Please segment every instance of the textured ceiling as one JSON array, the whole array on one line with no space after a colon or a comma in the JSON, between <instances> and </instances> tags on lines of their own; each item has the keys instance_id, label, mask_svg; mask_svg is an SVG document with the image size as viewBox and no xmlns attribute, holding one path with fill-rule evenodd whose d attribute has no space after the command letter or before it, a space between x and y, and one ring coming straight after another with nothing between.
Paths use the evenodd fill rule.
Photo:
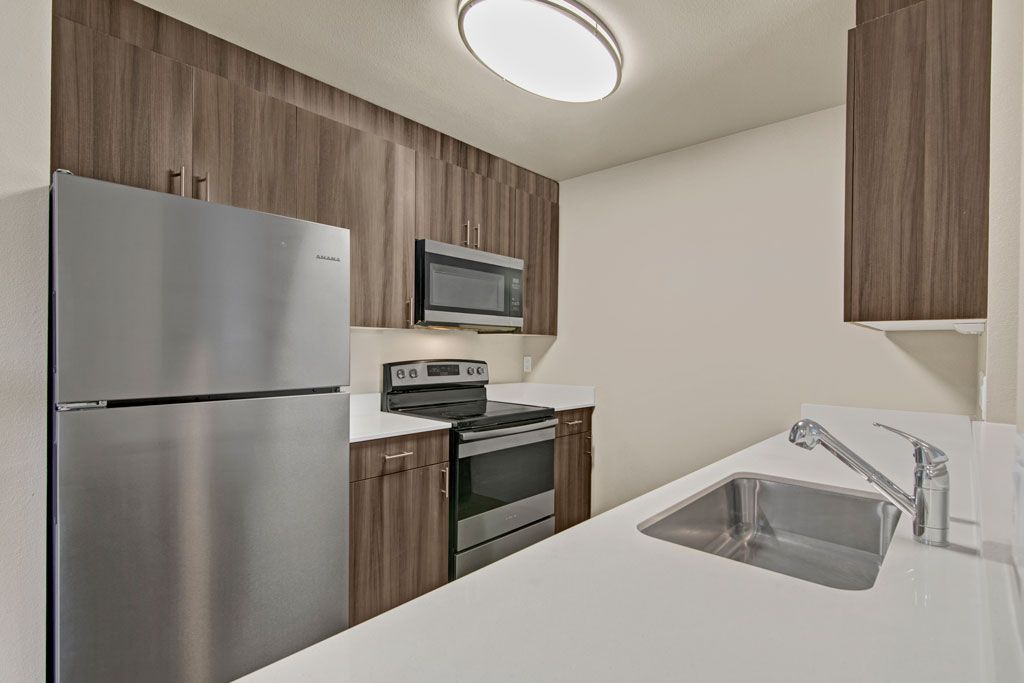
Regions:
<instances>
[{"instance_id":1,"label":"textured ceiling","mask_svg":"<svg viewBox=\"0 0 1024 683\"><path fill-rule=\"evenodd\" d=\"M842 103L845 99L846 30L854 24L854 0L584 0L614 31L624 54L622 86L605 101L581 104L551 102L506 84L477 62L460 42L456 21L457 0L142 0L145 4L302 72L552 178L561 180Z\"/></svg>"}]
</instances>

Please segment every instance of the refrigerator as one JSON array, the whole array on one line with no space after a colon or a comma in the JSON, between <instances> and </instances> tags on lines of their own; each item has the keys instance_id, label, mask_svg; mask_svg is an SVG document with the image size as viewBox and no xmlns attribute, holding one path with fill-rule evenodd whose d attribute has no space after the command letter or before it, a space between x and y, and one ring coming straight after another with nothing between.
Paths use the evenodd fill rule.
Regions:
<instances>
[{"instance_id":1,"label":"refrigerator","mask_svg":"<svg viewBox=\"0 0 1024 683\"><path fill-rule=\"evenodd\" d=\"M344 630L347 625L349 446L349 232L343 229L58 173L51 187L49 562L49 673L57 681L228 681Z\"/></svg>"}]
</instances>

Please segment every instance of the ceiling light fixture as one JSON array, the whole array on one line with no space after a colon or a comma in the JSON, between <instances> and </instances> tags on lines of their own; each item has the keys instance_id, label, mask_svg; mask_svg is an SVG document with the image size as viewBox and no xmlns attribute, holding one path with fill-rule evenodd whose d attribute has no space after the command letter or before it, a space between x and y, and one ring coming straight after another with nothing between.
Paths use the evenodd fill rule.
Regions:
<instances>
[{"instance_id":1,"label":"ceiling light fixture","mask_svg":"<svg viewBox=\"0 0 1024 683\"><path fill-rule=\"evenodd\" d=\"M621 81L622 59L617 42L606 26L587 8L572 0L461 0L458 16L460 34L469 51L489 69L505 80L522 89L549 99L571 102L588 102L602 99L615 91Z\"/></svg>"}]
</instances>

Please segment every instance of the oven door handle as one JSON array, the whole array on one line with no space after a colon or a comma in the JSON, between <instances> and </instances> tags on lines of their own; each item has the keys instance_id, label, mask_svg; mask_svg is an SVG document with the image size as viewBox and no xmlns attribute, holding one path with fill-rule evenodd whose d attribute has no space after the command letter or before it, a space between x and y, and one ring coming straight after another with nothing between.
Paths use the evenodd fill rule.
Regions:
<instances>
[{"instance_id":1,"label":"oven door handle","mask_svg":"<svg viewBox=\"0 0 1024 683\"><path fill-rule=\"evenodd\" d=\"M499 429L475 431L465 431L460 433L460 439L464 442L474 441L544 429L557 426L560 421L556 418L551 419L540 422Z\"/></svg>"},{"instance_id":2,"label":"oven door handle","mask_svg":"<svg viewBox=\"0 0 1024 683\"><path fill-rule=\"evenodd\" d=\"M458 458L462 459L483 454L549 441L553 443L555 439L555 430L553 426L548 428L518 433L487 439L462 443L458 445Z\"/></svg>"}]
</instances>

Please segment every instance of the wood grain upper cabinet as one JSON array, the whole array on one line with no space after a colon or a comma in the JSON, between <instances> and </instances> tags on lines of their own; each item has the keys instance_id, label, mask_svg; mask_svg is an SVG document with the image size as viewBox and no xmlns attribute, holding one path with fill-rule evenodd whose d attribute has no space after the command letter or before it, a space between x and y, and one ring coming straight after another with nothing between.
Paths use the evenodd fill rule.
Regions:
<instances>
[{"instance_id":1,"label":"wood grain upper cabinet","mask_svg":"<svg viewBox=\"0 0 1024 683\"><path fill-rule=\"evenodd\" d=\"M180 192L191 173L193 68L59 17L54 17L51 163L53 169L61 168L83 176L164 192Z\"/></svg>"},{"instance_id":2,"label":"wood grain upper cabinet","mask_svg":"<svg viewBox=\"0 0 1024 683\"><path fill-rule=\"evenodd\" d=\"M200 199L292 217L310 218L299 213L299 189L309 179L300 179L296 140L297 108L289 104L207 72L196 71L193 125L193 195Z\"/></svg>"},{"instance_id":3,"label":"wood grain upper cabinet","mask_svg":"<svg viewBox=\"0 0 1024 683\"><path fill-rule=\"evenodd\" d=\"M408 326L407 300L412 296L415 223L416 154L413 150L326 118L301 110L298 115L299 165L303 186L300 190L300 212L319 222L348 228L351 241L351 322L352 326L401 328Z\"/></svg>"},{"instance_id":4,"label":"wood grain upper cabinet","mask_svg":"<svg viewBox=\"0 0 1024 683\"><path fill-rule=\"evenodd\" d=\"M846 321L879 321L982 318L986 317L991 13L990 0L923 0L857 25L849 34L845 312Z\"/></svg>"},{"instance_id":5,"label":"wood grain upper cabinet","mask_svg":"<svg viewBox=\"0 0 1024 683\"><path fill-rule=\"evenodd\" d=\"M350 624L357 624L446 583L448 574L448 531L447 462L363 480L351 483L350 598Z\"/></svg>"},{"instance_id":6,"label":"wood grain upper cabinet","mask_svg":"<svg viewBox=\"0 0 1024 683\"><path fill-rule=\"evenodd\" d=\"M510 256L514 254L514 188L451 164L420 153L417 158L416 177L416 237L424 238Z\"/></svg>"},{"instance_id":7,"label":"wood grain upper cabinet","mask_svg":"<svg viewBox=\"0 0 1024 683\"><path fill-rule=\"evenodd\" d=\"M525 261L524 280L524 320L523 333L530 334L555 335L557 331L558 283L558 205L540 197L518 190L515 194L515 255Z\"/></svg>"}]
</instances>

